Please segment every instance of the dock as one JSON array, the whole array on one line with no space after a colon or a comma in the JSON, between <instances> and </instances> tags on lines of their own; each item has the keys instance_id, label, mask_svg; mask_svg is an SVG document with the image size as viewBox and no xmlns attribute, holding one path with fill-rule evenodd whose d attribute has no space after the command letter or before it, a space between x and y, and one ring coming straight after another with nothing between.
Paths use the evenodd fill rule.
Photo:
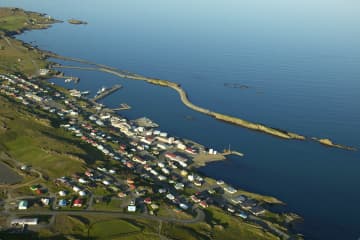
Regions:
<instances>
[{"instance_id":1,"label":"dock","mask_svg":"<svg viewBox=\"0 0 360 240\"><path fill-rule=\"evenodd\" d=\"M122 85L118 84L117 84L112 87L99 94L98 94L91 100L96 101L97 101L109 95L122 88Z\"/></svg>"},{"instance_id":2,"label":"dock","mask_svg":"<svg viewBox=\"0 0 360 240\"><path fill-rule=\"evenodd\" d=\"M124 103L120 104L118 108L114 108L110 110L116 111L120 111L127 110L131 109L131 106L127 105L129 104Z\"/></svg>"},{"instance_id":3,"label":"dock","mask_svg":"<svg viewBox=\"0 0 360 240\"><path fill-rule=\"evenodd\" d=\"M70 82L79 83L80 79L79 77L67 76L60 74L56 75L55 74L54 78L63 79L65 80L65 83Z\"/></svg>"},{"instance_id":4,"label":"dock","mask_svg":"<svg viewBox=\"0 0 360 240\"><path fill-rule=\"evenodd\" d=\"M242 157L244 156L244 154L240 152L236 151L224 151L221 155L225 156L230 155L234 155Z\"/></svg>"}]
</instances>

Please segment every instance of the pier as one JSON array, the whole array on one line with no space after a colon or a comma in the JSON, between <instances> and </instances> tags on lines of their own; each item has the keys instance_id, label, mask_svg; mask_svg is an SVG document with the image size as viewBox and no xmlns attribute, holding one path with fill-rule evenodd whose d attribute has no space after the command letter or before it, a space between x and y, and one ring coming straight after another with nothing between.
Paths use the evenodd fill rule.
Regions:
<instances>
[{"instance_id":1,"label":"pier","mask_svg":"<svg viewBox=\"0 0 360 240\"><path fill-rule=\"evenodd\" d=\"M110 110L116 111L120 111L127 110L131 109L131 106L127 105L129 104L124 103L120 104L118 108L114 108Z\"/></svg>"},{"instance_id":2,"label":"pier","mask_svg":"<svg viewBox=\"0 0 360 240\"><path fill-rule=\"evenodd\" d=\"M220 155L226 156L230 155L234 155L242 157L244 156L244 154L240 152L236 151L225 151Z\"/></svg>"},{"instance_id":3,"label":"pier","mask_svg":"<svg viewBox=\"0 0 360 240\"><path fill-rule=\"evenodd\" d=\"M122 88L122 85L118 84L117 84L112 87L99 94L98 94L91 100L96 101L97 101L109 95Z\"/></svg>"},{"instance_id":4,"label":"pier","mask_svg":"<svg viewBox=\"0 0 360 240\"><path fill-rule=\"evenodd\" d=\"M67 76L60 74L56 75L53 77L60 79L64 79L66 83L67 82L73 82L77 84L80 80L80 78L79 77Z\"/></svg>"}]
</instances>

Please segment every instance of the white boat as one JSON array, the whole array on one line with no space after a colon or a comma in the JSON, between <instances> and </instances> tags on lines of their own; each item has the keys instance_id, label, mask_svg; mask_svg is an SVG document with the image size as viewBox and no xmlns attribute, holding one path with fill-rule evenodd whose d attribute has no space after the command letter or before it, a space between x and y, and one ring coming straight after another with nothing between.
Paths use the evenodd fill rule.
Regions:
<instances>
[{"instance_id":1,"label":"white boat","mask_svg":"<svg viewBox=\"0 0 360 240\"><path fill-rule=\"evenodd\" d=\"M97 93L98 95L106 91L106 87L103 87L97 91Z\"/></svg>"}]
</instances>

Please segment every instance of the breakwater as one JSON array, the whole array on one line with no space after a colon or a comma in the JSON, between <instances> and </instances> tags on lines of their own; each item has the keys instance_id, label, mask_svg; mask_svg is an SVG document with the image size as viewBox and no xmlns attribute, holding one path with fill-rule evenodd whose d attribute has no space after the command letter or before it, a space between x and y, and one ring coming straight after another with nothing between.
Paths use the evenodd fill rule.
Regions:
<instances>
[{"instance_id":1,"label":"breakwater","mask_svg":"<svg viewBox=\"0 0 360 240\"><path fill-rule=\"evenodd\" d=\"M106 66L107 65L98 64L88 61L80 59L74 59L67 57L59 56L55 54L51 53L49 57L70 61L74 61L94 66L92 67L62 66L64 65L57 66L57 68L66 68L83 70L94 71L99 71L108 73L119 77L128 79L145 81L145 82L156 85L170 88L174 90L179 94L180 98L184 105L193 110L210 116L218 120L236 125L253 130L261 132L284 139L295 140L307 140L314 141L326 146L331 147L354 151L357 150L356 148L334 143L331 140L313 137L308 137L281 129L271 127L258 123L251 122L240 118L219 113L196 105L191 102L188 97L186 91L182 88L180 84L166 80L148 77Z\"/></svg>"},{"instance_id":2,"label":"breakwater","mask_svg":"<svg viewBox=\"0 0 360 240\"><path fill-rule=\"evenodd\" d=\"M97 101L113 93L122 88L122 86L118 84L110 88L105 90L104 92L98 94L91 100L96 101Z\"/></svg>"}]
</instances>

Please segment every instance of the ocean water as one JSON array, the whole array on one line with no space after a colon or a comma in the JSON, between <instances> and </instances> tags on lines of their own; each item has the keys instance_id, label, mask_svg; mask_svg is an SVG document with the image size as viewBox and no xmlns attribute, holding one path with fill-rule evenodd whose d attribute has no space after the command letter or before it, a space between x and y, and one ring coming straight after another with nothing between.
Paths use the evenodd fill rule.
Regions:
<instances>
[{"instance_id":1,"label":"ocean water","mask_svg":"<svg viewBox=\"0 0 360 240\"><path fill-rule=\"evenodd\" d=\"M57 24L48 30L27 32L17 37L28 42L33 41L41 48L67 56L83 58L145 75L166 79L180 83L187 92L194 103L214 110L309 136L328 137L341 144L360 147L360 31L359 2L334 0L330 1L287 1L283 0L265 1L256 0L230 1L167 1L163 0L151 1L90 1L86 3L66 0L41 1L27 0L2 0L1 5L18 7L47 13L56 18L63 20L73 17L88 21L88 25ZM219 150L229 146L246 154L244 158L230 157L227 161L211 164L201 169L203 173L215 178L220 178L240 188L277 197L287 203L287 209L304 217L302 229L306 239L356 239L360 237L360 206L360 153L328 148L312 142L287 141L218 121L190 110L182 105L176 93L172 90L134 81L120 79L103 73L66 70L65 73L81 77L78 88L94 92L102 86L110 86L119 82L125 87L102 101L109 106L116 106L127 102L133 109L122 113L130 118L147 116L159 123L162 130L177 136L189 138ZM245 89L227 88L224 83L242 84L250 87ZM55 80L60 84L65 85L61 80Z\"/></svg>"}]
</instances>

